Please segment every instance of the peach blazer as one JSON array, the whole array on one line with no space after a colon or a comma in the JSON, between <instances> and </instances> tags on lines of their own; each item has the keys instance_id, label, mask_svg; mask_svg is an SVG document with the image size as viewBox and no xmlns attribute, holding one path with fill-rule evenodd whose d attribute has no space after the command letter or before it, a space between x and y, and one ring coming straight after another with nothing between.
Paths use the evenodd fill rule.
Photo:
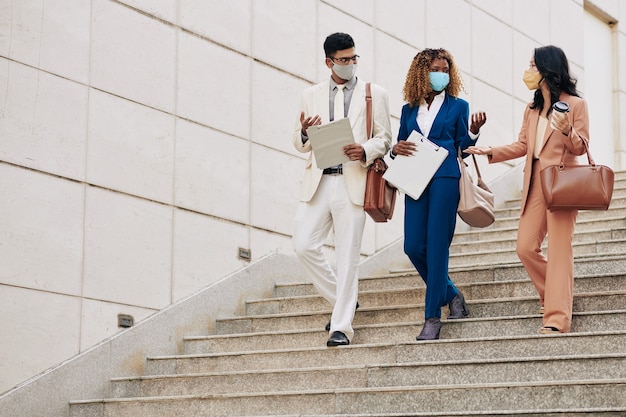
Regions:
<instances>
[{"instance_id":1,"label":"peach blazer","mask_svg":"<svg viewBox=\"0 0 626 417\"><path fill-rule=\"evenodd\" d=\"M578 155L587 153L582 138L588 142L589 137L588 126L588 111L586 102L582 98L562 93L559 99L568 103L570 107L570 111L568 115L572 129L568 136L547 126L542 147L539 154L539 161L541 169L551 165L560 164L565 144L565 163L576 163ZM492 147L492 154L487 158L491 164L525 156L526 157L522 193L521 213L523 214L527 198L531 179L536 132L539 115L539 109L530 109L530 102L525 109L522 126L517 141L508 145Z\"/></svg>"}]
</instances>

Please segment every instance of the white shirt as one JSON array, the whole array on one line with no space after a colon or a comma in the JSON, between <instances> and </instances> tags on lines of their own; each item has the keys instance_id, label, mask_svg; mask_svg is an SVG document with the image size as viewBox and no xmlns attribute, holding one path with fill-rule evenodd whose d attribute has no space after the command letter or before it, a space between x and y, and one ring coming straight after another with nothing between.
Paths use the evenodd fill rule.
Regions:
<instances>
[{"instance_id":1,"label":"white shirt","mask_svg":"<svg viewBox=\"0 0 626 417\"><path fill-rule=\"evenodd\" d=\"M418 109L417 120L418 125L421 130L423 135L428 138L431 128L437 115L440 110L445 98L445 90L435 96L430 106L426 103L420 105Z\"/></svg>"},{"instance_id":2,"label":"white shirt","mask_svg":"<svg viewBox=\"0 0 626 417\"><path fill-rule=\"evenodd\" d=\"M428 138L431 129L435 119L443 104L445 96L445 90L435 96L429 108L427 104L425 103L419 106L417 117L417 122L424 136ZM476 140L479 136L479 134L475 134L468 130L469 137L473 140Z\"/></svg>"}]
</instances>

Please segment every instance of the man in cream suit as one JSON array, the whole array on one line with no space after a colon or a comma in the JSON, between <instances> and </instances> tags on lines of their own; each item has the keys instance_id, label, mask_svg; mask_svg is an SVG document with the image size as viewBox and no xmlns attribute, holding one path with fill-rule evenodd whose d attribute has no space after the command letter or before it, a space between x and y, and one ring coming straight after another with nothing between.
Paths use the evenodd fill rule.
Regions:
<instances>
[{"instance_id":1,"label":"man in cream suit","mask_svg":"<svg viewBox=\"0 0 626 417\"><path fill-rule=\"evenodd\" d=\"M371 85L372 101L373 137L368 141L366 121L366 84L355 76L359 57L355 52L354 41L349 34L335 33L328 36L324 42L325 62L330 71L330 79L305 90L302 95L299 119L296 124L293 139L294 146L300 152L309 154L302 183L301 201L298 207L293 241L295 252L303 264L309 277L319 292L333 307L331 319L327 329L330 335L326 346L348 345L355 334L352 326L358 295L358 266L365 219L363 207L366 182L367 168L375 159L386 154L391 144L391 133L387 92L377 85ZM350 161L340 165L322 170L318 169L306 131L310 126L324 124L344 117L349 118L356 144L344 146L343 151ZM331 267L321 250L332 226L333 230L336 259L336 273Z\"/></svg>"}]
</instances>

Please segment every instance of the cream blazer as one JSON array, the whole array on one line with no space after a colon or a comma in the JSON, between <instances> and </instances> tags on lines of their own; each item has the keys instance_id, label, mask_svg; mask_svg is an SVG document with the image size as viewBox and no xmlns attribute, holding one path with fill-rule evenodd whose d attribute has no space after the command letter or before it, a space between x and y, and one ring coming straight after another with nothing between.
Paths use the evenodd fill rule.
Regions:
<instances>
[{"instance_id":1,"label":"cream blazer","mask_svg":"<svg viewBox=\"0 0 626 417\"><path fill-rule=\"evenodd\" d=\"M582 138L588 141L589 137L589 116L586 102L582 98L562 93L559 99L568 103L570 107L569 118L572 128L569 136L563 135L560 131L552 129L549 124L546 130L542 148L539 154L540 169L560 163L565 148L565 163L577 163L577 156L586 153ZM539 113L539 109L531 109L530 104L525 108L523 123L517 141L508 145L492 147L492 154L488 158L490 163L500 162L524 156L526 157L522 193L521 213L523 213L528 195L531 178L536 135Z\"/></svg>"},{"instance_id":2,"label":"cream blazer","mask_svg":"<svg viewBox=\"0 0 626 417\"><path fill-rule=\"evenodd\" d=\"M356 142L363 145L366 156L366 161L351 161L343 164L343 175L346 181L351 200L354 204L362 206L364 202L367 168L376 158L384 156L391 147L391 132L388 97L386 91L378 85L371 84L372 103L373 137L368 141L366 126L366 83L358 79L350 103L348 115ZM302 182L300 201L308 202L313 198L322 177L322 170L318 169L309 140L303 143L301 133L300 112L304 111L305 117L319 115L322 120L322 124L329 123L329 98L330 80L323 82L308 88L302 93L301 101L293 136L293 143L296 150L303 153L309 153Z\"/></svg>"}]
</instances>

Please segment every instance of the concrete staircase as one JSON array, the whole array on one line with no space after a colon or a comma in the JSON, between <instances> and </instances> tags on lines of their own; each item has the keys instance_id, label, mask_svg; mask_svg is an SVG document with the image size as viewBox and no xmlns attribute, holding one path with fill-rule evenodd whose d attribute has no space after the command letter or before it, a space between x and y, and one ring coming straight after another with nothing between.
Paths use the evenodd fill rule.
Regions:
<instances>
[{"instance_id":1,"label":"concrete staircase","mask_svg":"<svg viewBox=\"0 0 626 417\"><path fill-rule=\"evenodd\" d=\"M469 319L444 321L440 341L415 342L423 321L424 284L410 264L383 275L362 277L352 346L327 349L324 327L330 316L330 307L308 283L276 284L272 298L246 300L244 315L217 320L214 334L184 337L180 355L146 357L145 376L112 378L109 398L73 401L70 405L71 417L260 416L531 416L626 416L626 174L618 173L612 208L607 212L580 212L575 239L575 289L573 330L570 334L545 336L537 334L541 324L536 293L514 251L520 201L510 201L499 211L497 223L489 228L457 233L452 249L451 274L468 301L472 313ZM399 249L396 257L405 257Z\"/></svg>"}]
</instances>

